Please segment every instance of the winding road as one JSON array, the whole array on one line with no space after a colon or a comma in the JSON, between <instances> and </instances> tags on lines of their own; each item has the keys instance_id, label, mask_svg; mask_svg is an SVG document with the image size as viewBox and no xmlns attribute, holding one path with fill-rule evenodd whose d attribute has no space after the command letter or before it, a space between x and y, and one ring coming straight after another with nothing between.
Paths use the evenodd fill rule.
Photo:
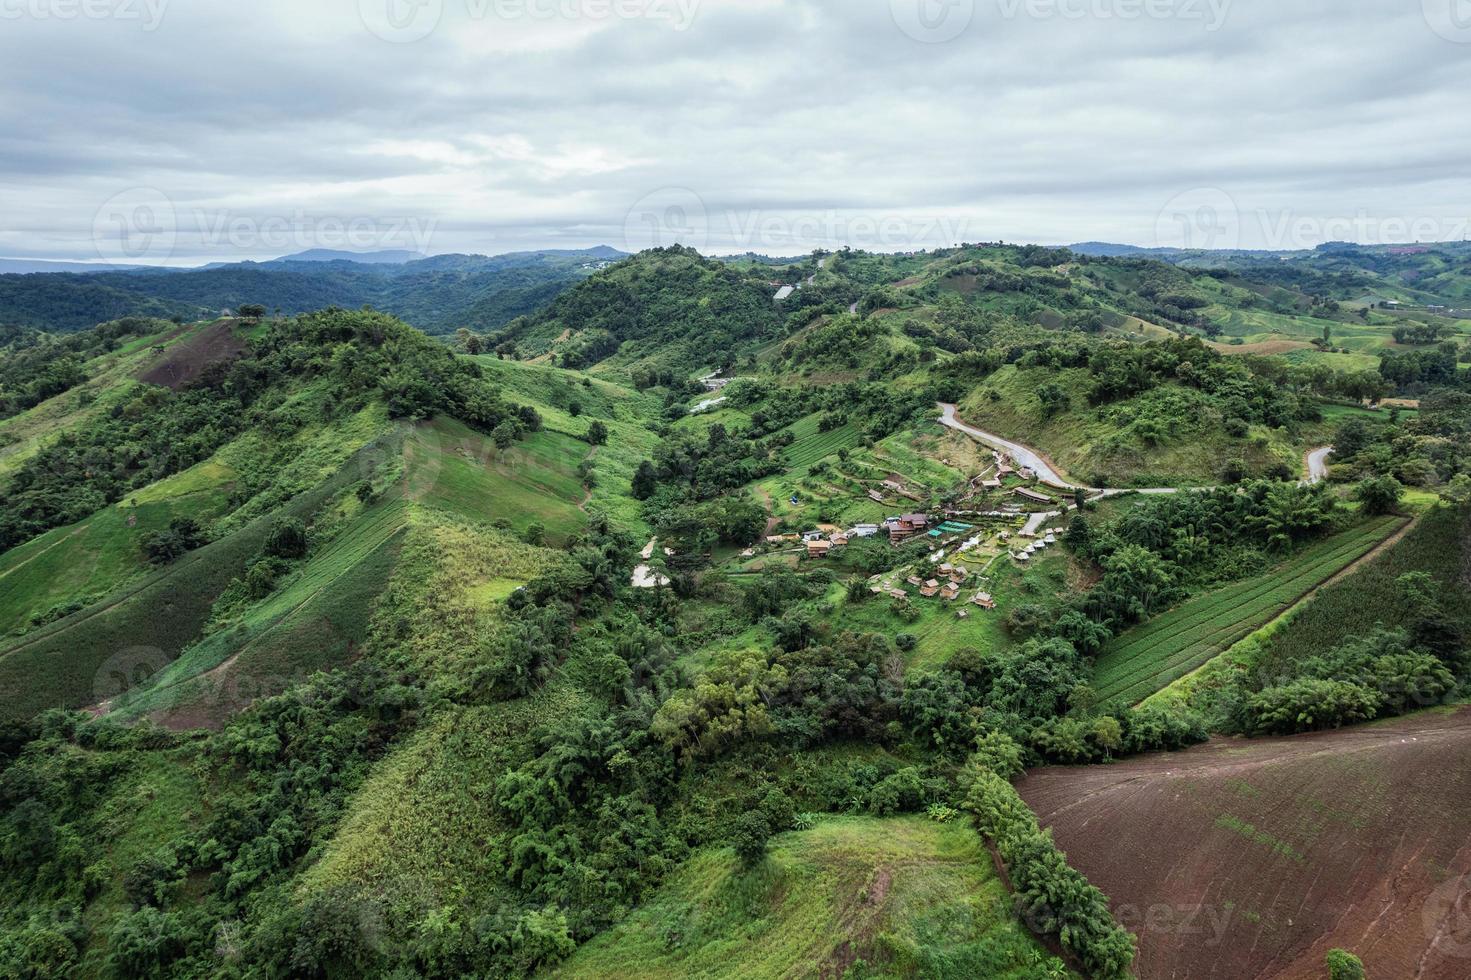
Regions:
<instances>
[{"instance_id":1,"label":"winding road","mask_svg":"<svg viewBox=\"0 0 1471 980\"><path fill-rule=\"evenodd\" d=\"M965 434L984 444L1009 454L1021 467L1031 470L1043 484L1063 491L1080 490L1100 494L1106 497L1130 493L1162 495L1176 493L1189 489L1213 489L1208 487L1185 488L1105 489L1079 486L1069 482L1037 451L966 423L959 418L956 405L940 402L941 413L940 424ZM1333 447L1321 447L1308 453L1306 459L1308 475L1303 484L1315 484L1327 478L1327 460L1333 451Z\"/></svg>"},{"instance_id":2,"label":"winding road","mask_svg":"<svg viewBox=\"0 0 1471 980\"><path fill-rule=\"evenodd\" d=\"M1334 447L1329 446L1312 450L1306 455L1308 474L1308 484L1315 484L1321 482L1327 478L1328 470L1328 457L1334 452Z\"/></svg>"}]
</instances>

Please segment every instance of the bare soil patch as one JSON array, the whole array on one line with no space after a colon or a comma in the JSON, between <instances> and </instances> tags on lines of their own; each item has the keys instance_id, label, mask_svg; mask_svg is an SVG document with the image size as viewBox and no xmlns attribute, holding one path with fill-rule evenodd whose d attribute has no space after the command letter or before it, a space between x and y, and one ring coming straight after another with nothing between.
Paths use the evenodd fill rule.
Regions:
<instances>
[{"instance_id":1,"label":"bare soil patch","mask_svg":"<svg viewBox=\"0 0 1471 980\"><path fill-rule=\"evenodd\" d=\"M198 379L210 365L234 360L247 350L246 343L234 333L238 320L221 320L209 326L185 341L169 346L152 359L137 377L139 381L178 390Z\"/></svg>"},{"instance_id":2,"label":"bare soil patch","mask_svg":"<svg viewBox=\"0 0 1471 980\"><path fill-rule=\"evenodd\" d=\"M1139 977L1319 980L1328 949L1346 947L1362 957L1371 977L1461 980L1471 975L1471 854L1466 814L1471 811L1471 709L1461 707L1343 731L1264 740L1219 739L1183 753L1149 755L1107 767L1042 769L1025 777L1017 788L1077 867L1109 895L1116 916L1139 937Z\"/></svg>"}]
</instances>

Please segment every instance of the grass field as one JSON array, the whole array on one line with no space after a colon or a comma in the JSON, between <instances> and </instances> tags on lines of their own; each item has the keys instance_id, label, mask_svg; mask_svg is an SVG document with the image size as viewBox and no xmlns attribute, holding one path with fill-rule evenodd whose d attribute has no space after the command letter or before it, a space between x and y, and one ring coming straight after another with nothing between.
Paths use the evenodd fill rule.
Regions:
<instances>
[{"instance_id":1,"label":"grass field","mask_svg":"<svg viewBox=\"0 0 1471 980\"><path fill-rule=\"evenodd\" d=\"M400 535L407 521L409 504L396 499L365 512L270 595L239 617L190 647L146 685L129 692L114 704L114 715L125 720L149 715L173 727L206 727L223 721L257 697L278 691L312 673L341 665L365 641L372 603L388 580Z\"/></svg>"},{"instance_id":2,"label":"grass field","mask_svg":"<svg viewBox=\"0 0 1471 980\"><path fill-rule=\"evenodd\" d=\"M0 556L0 633L21 634L29 629L33 617L46 617L49 612L85 606L149 570L142 548L143 535L166 529L172 519L191 516L205 526L227 508L227 494L235 475L230 468L209 461L129 496L121 502L100 511L76 525L55 529Z\"/></svg>"},{"instance_id":3,"label":"grass field","mask_svg":"<svg viewBox=\"0 0 1471 980\"><path fill-rule=\"evenodd\" d=\"M487 524L504 519L519 533L533 523L541 523L554 541L564 541L583 526L586 517L579 508L586 495L577 466L591 454L592 446L551 430L535 433L503 451L488 437L450 419L439 419L416 428L405 444L407 490L410 498Z\"/></svg>"},{"instance_id":4,"label":"grass field","mask_svg":"<svg viewBox=\"0 0 1471 980\"><path fill-rule=\"evenodd\" d=\"M659 892L621 924L587 944L551 976L559 978L639 978L643 980L815 977L1035 978L1067 975L1013 917L1009 898L979 837L965 820L942 825L917 817L886 819L830 817L810 830L779 835L762 865L745 871L728 848L707 848L696 852Z\"/></svg>"},{"instance_id":5,"label":"grass field","mask_svg":"<svg viewBox=\"0 0 1471 980\"><path fill-rule=\"evenodd\" d=\"M649 534L640 504L627 495L633 476L641 462L652 457L660 439L647 425L661 414L661 402L655 397L603 378L525 362L504 361L483 355L474 359L488 378L502 385L509 398L538 410L547 430L580 440L593 418L603 421L609 429L609 441L593 455L593 479L588 508L604 512L637 535ZM570 410L575 402L581 411L575 417Z\"/></svg>"},{"instance_id":6,"label":"grass field","mask_svg":"<svg viewBox=\"0 0 1471 980\"><path fill-rule=\"evenodd\" d=\"M1067 591L1071 559L1060 551L1053 551L1023 569L1004 556L991 565L985 579L973 578L962 591L962 599L952 602L919 596L912 587L904 586L911 594L911 603L920 615L914 623L904 623L891 612L891 599L879 595L856 604L840 598L832 620L835 629L869 631L892 635L905 632L917 638L916 646L905 658L910 669L939 667L961 650L969 648L988 653L1006 650L1014 644L1004 625L1008 612L1020 604L1050 604ZM994 595L999 609L987 611L968 603L971 596L982 589ZM969 614L963 621L956 614L963 610Z\"/></svg>"},{"instance_id":7,"label":"grass field","mask_svg":"<svg viewBox=\"0 0 1471 980\"><path fill-rule=\"evenodd\" d=\"M162 331L153 335L134 339L115 350L93 358L83 367L89 380L11 418L0 420L0 479L6 479L43 445L62 431L79 425L125 400L135 388L130 376L140 365L153 356L152 347L186 340L203 327L180 327L166 323Z\"/></svg>"},{"instance_id":8,"label":"grass field","mask_svg":"<svg viewBox=\"0 0 1471 980\"><path fill-rule=\"evenodd\" d=\"M1135 704L1179 678L1195 670L1298 602L1302 597L1363 556L1405 523L1401 518L1387 517L1368 521L1307 548L1284 565L1269 572L1198 597L1121 636L1097 659L1094 687L1099 700L1123 699Z\"/></svg>"},{"instance_id":9,"label":"grass field","mask_svg":"<svg viewBox=\"0 0 1471 980\"><path fill-rule=\"evenodd\" d=\"M1397 584L1398 577L1411 572L1426 572L1434 578L1442 609L1465 626L1471 626L1471 583L1462 578L1471 542L1466 539L1467 529L1460 515L1448 507L1431 510L1405 538L1351 576L1319 592L1312 601L1295 610L1264 642L1262 653L1264 670L1284 673L1292 662L1318 654L1374 629L1379 623L1392 628L1402 625L1410 611Z\"/></svg>"},{"instance_id":10,"label":"grass field","mask_svg":"<svg viewBox=\"0 0 1471 980\"><path fill-rule=\"evenodd\" d=\"M84 707L119 695L178 657L198 636L210 617L214 602L234 578L244 574L247 562L259 552L276 519L289 516L307 520L322 504L380 463L385 453L370 445L330 479L292 497L287 505L257 518L166 567L141 576L85 608L0 647L0 719L25 717L51 707Z\"/></svg>"},{"instance_id":11,"label":"grass field","mask_svg":"<svg viewBox=\"0 0 1471 980\"><path fill-rule=\"evenodd\" d=\"M840 449L850 449L858 444L861 434L856 425L849 423L827 432L819 432L820 415L806 416L783 431L792 433L796 441L782 452L788 463L786 474L796 478L807 474L813 465L833 455Z\"/></svg>"}]
</instances>

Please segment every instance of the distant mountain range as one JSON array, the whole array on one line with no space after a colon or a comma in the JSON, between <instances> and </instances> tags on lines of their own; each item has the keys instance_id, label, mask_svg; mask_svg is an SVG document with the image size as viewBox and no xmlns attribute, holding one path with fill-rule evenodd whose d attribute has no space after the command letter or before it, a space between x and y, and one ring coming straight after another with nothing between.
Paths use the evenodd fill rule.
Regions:
<instances>
[{"instance_id":1,"label":"distant mountain range","mask_svg":"<svg viewBox=\"0 0 1471 980\"><path fill-rule=\"evenodd\" d=\"M0 258L0 274L72 273L90 273L114 271L124 271L145 268L140 266L114 265L98 263Z\"/></svg>"},{"instance_id":2,"label":"distant mountain range","mask_svg":"<svg viewBox=\"0 0 1471 980\"><path fill-rule=\"evenodd\" d=\"M219 264L196 269L116 268L67 263L15 263L0 275L0 324L69 333L132 314L197 320L251 302L292 314L336 306L353 309L366 305L389 312L430 333L449 333L462 326L482 331L495 330L517 317L542 309L571 284L626 254L606 245L588 249L523 252L494 256L451 254L428 257L405 251L358 253L316 249L269 261Z\"/></svg>"}]
</instances>

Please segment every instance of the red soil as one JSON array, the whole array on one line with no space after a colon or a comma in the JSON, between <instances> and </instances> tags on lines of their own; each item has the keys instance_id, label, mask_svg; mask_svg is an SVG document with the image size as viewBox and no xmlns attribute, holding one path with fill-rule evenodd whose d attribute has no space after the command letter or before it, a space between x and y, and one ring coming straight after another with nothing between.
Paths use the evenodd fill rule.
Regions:
<instances>
[{"instance_id":1,"label":"red soil","mask_svg":"<svg viewBox=\"0 0 1471 980\"><path fill-rule=\"evenodd\" d=\"M1434 712L1346 731L1250 741L1221 739L1182 753L1150 755L1107 767L1042 769L1025 777L1017 788L1078 869L1109 896L1118 919L1139 937L1139 977L1321 980L1327 951L1342 946L1361 956L1371 977L1465 980L1471 972L1471 708L1451 713Z\"/></svg>"}]
</instances>

